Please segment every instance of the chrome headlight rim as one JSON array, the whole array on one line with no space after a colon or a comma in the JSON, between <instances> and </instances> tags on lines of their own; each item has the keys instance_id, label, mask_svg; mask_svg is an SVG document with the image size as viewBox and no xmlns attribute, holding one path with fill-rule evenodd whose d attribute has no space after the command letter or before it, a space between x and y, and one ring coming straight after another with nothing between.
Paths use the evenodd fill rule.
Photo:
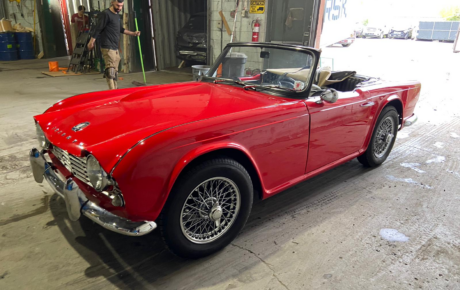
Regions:
<instances>
[{"instance_id":1,"label":"chrome headlight rim","mask_svg":"<svg viewBox=\"0 0 460 290\"><path fill-rule=\"evenodd\" d=\"M101 192L105 190L108 185L110 185L110 181L108 175L104 170L97 159L91 154L86 157L86 159L87 175L92 186L96 191Z\"/></svg>"},{"instance_id":2,"label":"chrome headlight rim","mask_svg":"<svg viewBox=\"0 0 460 290\"><path fill-rule=\"evenodd\" d=\"M36 125L36 131L39 148L44 149L48 149L50 144L49 140L46 137L43 130L39 124L38 122L34 125Z\"/></svg>"}]
</instances>

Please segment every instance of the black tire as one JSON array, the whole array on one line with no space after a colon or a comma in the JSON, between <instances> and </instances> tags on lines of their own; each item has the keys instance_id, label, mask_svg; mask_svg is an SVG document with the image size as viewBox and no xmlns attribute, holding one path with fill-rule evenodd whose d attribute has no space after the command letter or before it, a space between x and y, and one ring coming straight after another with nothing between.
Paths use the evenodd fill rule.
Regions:
<instances>
[{"instance_id":1,"label":"black tire","mask_svg":"<svg viewBox=\"0 0 460 290\"><path fill-rule=\"evenodd\" d=\"M160 226L162 237L170 251L181 257L194 259L203 257L214 253L224 248L234 240L243 228L248 218L251 211L253 200L253 186L250 176L244 167L233 159L225 158L217 158L202 163L189 170L177 180L160 217ZM213 178L224 178L231 181L236 185L240 195L239 211L234 216L233 223L229 222L226 231L212 241L204 243L195 242L191 240L191 236L187 236L182 227L181 218L184 214L183 209L187 208L185 203L190 201L189 195L191 195L199 185ZM210 218L207 214L204 214L207 218L195 216L202 220ZM212 227L214 227L214 222L210 222ZM206 201L200 204L207 205ZM201 209L200 212L194 211L201 215Z\"/></svg>"},{"instance_id":2,"label":"black tire","mask_svg":"<svg viewBox=\"0 0 460 290\"><path fill-rule=\"evenodd\" d=\"M343 47L348 47L352 44L342 44Z\"/></svg>"},{"instance_id":3,"label":"black tire","mask_svg":"<svg viewBox=\"0 0 460 290\"><path fill-rule=\"evenodd\" d=\"M358 161L362 164L367 167L375 167L380 165L386 160L390 153L393 147L394 143L396 139L399 122L399 116L397 110L392 106L386 106L382 111L376 123L370 142L366 151L362 155L358 157ZM384 151L385 152L379 152L380 148L376 147L376 139L380 137L379 134L379 129L385 121L390 122L386 120L389 118L392 120L392 131L393 137Z\"/></svg>"}]
</instances>

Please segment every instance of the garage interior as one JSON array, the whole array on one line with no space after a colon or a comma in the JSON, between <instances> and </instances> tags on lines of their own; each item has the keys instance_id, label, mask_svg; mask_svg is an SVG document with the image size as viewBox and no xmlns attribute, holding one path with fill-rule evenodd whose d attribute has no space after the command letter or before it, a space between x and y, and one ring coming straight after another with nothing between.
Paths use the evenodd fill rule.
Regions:
<instances>
[{"instance_id":1,"label":"garage interior","mask_svg":"<svg viewBox=\"0 0 460 290\"><path fill-rule=\"evenodd\" d=\"M460 97L458 91L460 76L460 54L452 51L452 42L357 38L350 47L330 46L321 48L323 62L333 61L334 69L349 70L390 81L415 80L422 82L422 92L415 110L419 118L417 123L399 132L393 150L385 163L374 169L365 168L355 159L295 186L266 200L255 203L248 221L239 236L221 252L198 260L188 260L172 255L164 245L159 231L140 237L130 237L117 234L96 225L87 218L74 223L68 219L65 203L46 183L36 185L31 171L28 152L38 143L32 116L41 114L53 104L68 97L107 89L101 73L48 77L49 62L57 61L60 67L67 67L71 56L70 16L77 12L78 5L86 5L87 12L105 10L111 1L73 0L0 0L0 17L33 29L34 59L0 60L0 289L442 289L460 289L460 283L460 196ZM193 81L192 65L212 65L231 38L224 22L232 29L232 14L236 7L236 0L126 0L124 9L120 14L126 27L135 32L134 11L137 12L147 85ZM239 1L234 33L235 42L251 42L254 22L260 22L259 41L315 46L317 26L309 21L318 17L320 1L266 0L263 13L249 13L251 1ZM176 55L177 35L194 14L206 15L206 60L201 62L180 60ZM134 88L132 82L143 80L137 40L121 36L120 88ZM405 242L389 241L380 236L383 229L395 229L409 239ZM426 12L432 2L424 1ZM294 20L286 22L289 14Z\"/></svg>"}]
</instances>

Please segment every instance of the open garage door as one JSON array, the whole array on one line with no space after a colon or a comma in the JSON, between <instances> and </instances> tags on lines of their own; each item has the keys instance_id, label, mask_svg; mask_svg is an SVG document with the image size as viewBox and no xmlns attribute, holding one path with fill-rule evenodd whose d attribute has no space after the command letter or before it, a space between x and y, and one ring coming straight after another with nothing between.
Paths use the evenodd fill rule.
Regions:
<instances>
[{"instance_id":1,"label":"open garage door","mask_svg":"<svg viewBox=\"0 0 460 290\"><path fill-rule=\"evenodd\" d=\"M160 70L171 67L177 67L181 62L176 55L176 37L179 30L184 27L191 17L193 15L207 10L207 0L190 0L186 1L176 0L166 0L164 1L152 1L152 9L155 45L155 51L158 62L156 67Z\"/></svg>"},{"instance_id":2,"label":"open garage door","mask_svg":"<svg viewBox=\"0 0 460 290\"><path fill-rule=\"evenodd\" d=\"M316 8L320 1L318 0L281 0L277 1L271 1L268 7L267 42L298 44L309 46L312 46L310 39L314 39L314 28L313 23L316 23L314 15L317 8Z\"/></svg>"}]
</instances>

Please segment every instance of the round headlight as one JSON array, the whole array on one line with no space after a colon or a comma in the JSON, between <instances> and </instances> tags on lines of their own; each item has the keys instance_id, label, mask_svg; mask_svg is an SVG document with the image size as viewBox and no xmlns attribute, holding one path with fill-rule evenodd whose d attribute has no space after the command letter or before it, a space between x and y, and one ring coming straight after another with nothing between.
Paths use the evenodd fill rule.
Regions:
<instances>
[{"instance_id":1,"label":"round headlight","mask_svg":"<svg viewBox=\"0 0 460 290\"><path fill-rule=\"evenodd\" d=\"M107 175L95 157L91 155L90 154L87 158L87 173L91 184L92 184L93 188L97 190L98 191L102 191L108 183L108 180Z\"/></svg>"},{"instance_id":2,"label":"round headlight","mask_svg":"<svg viewBox=\"0 0 460 290\"><path fill-rule=\"evenodd\" d=\"M38 123L36 125L36 132L37 134L39 147L43 149L43 148L47 148L49 144L47 139L43 131Z\"/></svg>"}]
</instances>

